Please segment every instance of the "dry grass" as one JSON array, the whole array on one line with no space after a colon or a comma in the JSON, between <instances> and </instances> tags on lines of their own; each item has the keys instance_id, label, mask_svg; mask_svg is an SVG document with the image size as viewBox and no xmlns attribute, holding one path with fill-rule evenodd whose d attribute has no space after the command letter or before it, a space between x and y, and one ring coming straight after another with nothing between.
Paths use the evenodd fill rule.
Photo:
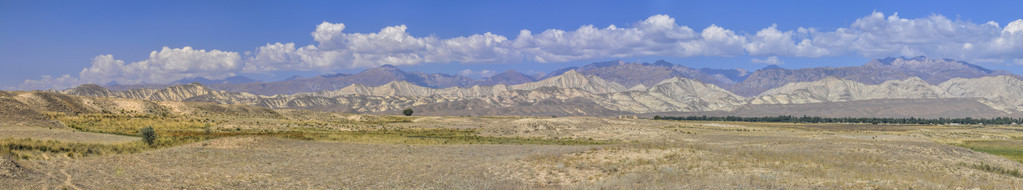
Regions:
<instances>
[{"instance_id":1,"label":"dry grass","mask_svg":"<svg viewBox=\"0 0 1023 190\"><path fill-rule=\"evenodd\" d=\"M1023 181L1015 175L1023 167L1020 163L912 136L909 130L896 130L865 126L850 126L862 130L850 130L835 126L816 128L812 126L794 126L778 127L774 124L752 123L677 122L661 127L694 139L690 141L617 145L571 154L534 156L508 165L510 172L504 175L523 180L534 186L609 189L630 188L651 189L752 188L756 189L803 188L855 189L864 188L935 189L976 188L987 189L1010 189L1023 185ZM897 126L952 133L962 128L939 126Z\"/></svg>"},{"instance_id":2,"label":"dry grass","mask_svg":"<svg viewBox=\"0 0 1023 190\"><path fill-rule=\"evenodd\" d=\"M0 184L30 184L35 181L44 181L32 187L138 188L174 187L191 188L474 188L691 189L715 188L788 189L849 189L853 188L942 189L970 188L1005 189L1022 186L1019 139L1023 134L1019 126L951 126L713 122L683 122L574 117L542 118L518 117L415 117L339 114L283 109L279 115L261 116L243 116L86 114L75 116L55 114L51 116L78 130L135 136L140 127L153 126L160 138L155 148L140 146L140 142L98 144L18 139L3 141L10 151L31 158L19 161L42 174L15 179L0 179ZM143 186L124 179L136 179L153 183Z\"/></svg>"},{"instance_id":3,"label":"dry grass","mask_svg":"<svg viewBox=\"0 0 1023 190\"><path fill-rule=\"evenodd\" d=\"M309 131L301 133L301 137L311 140L342 142L374 143L397 144L424 144L428 145L449 144L538 144L561 145L595 145L616 143L616 141L604 141L584 139L552 139L533 137L494 137L477 135L476 130L466 129L401 129L399 130L352 131L329 131L311 132Z\"/></svg>"},{"instance_id":4,"label":"dry grass","mask_svg":"<svg viewBox=\"0 0 1023 190\"><path fill-rule=\"evenodd\" d=\"M80 143L49 140L36 140L28 138L20 139L6 138L8 139L0 139L0 155L5 155L23 159L42 158L47 158L54 154L75 158L87 156L97 156L141 152L150 148L146 145L137 141L128 143L108 144Z\"/></svg>"},{"instance_id":5,"label":"dry grass","mask_svg":"<svg viewBox=\"0 0 1023 190\"><path fill-rule=\"evenodd\" d=\"M227 137L186 145L132 154L72 159L64 158L54 158L50 160L22 160L21 164L34 170L37 174L11 178L0 178L0 185L30 189L163 189L167 188L184 189L216 189L220 188L237 189L520 189L529 187L524 183L491 175L491 168L494 163L505 163L531 154L561 154L574 152L588 148L583 146L528 145L411 145L322 142L260 137Z\"/></svg>"},{"instance_id":6,"label":"dry grass","mask_svg":"<svg viewBox=\"0 0 1023 190\"><path fill-rule=\"evenodd\" d=\"M240 136L267 136L306 140L363 143L398 144L539 144L566 145L592 145L617 143L613 140L598 140L579 138L557 138L506 136L489 136L479 135L478 129L458 129L431 127L423 128L419 125L407 125L416 117L343 115L322 113L304 113L307 111L291 111L285 112L291 118L220 116L213 118L185 115L121 114L105 113L69 115L61 113L48 113L49 117L56 119L70 127L79 131L74 133L100 135L99 133L133 136L140 136L139 130L147 126L152 126L158 135L153 148L168 147L225 137ZM112 153L135 153L145 149L122 150L115 148L111 151L106 151L103 146L86 143L68 142L51 142L43 143L30 141L9 142L5 144L17 148L17 158L40 158L44 154L67 154L73 157L101 155ZM83 149L67 147L88 147ZM45 130L43 127L35 130ZM23 138L29 136L18 135ZM125 138L135 140L139 138Z\"/></svg>"}]
</instances>

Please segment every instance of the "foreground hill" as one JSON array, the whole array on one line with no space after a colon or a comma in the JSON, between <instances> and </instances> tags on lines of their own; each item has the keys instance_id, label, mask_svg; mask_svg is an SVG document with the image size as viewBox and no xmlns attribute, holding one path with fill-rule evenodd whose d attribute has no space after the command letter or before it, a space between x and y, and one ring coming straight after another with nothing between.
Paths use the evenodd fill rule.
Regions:
<instances>
[{"instance_id":1,"label":"foreground hill","mask_svg":"<svg viewBox=\"0 0 1023 190\"><path fill-rule=\"evenodd\" d=\"M67 115L72 115L96 113L110 113L156 115L191 115L195 114L218 115L241 115L265 117L276 117L280 116L274 110L264 107L241 105L234 105L198 102L155 101L142 98L128 98L83 96L71 95L53 92L38 91L18 92L12 92L0 91L0 125L52 127L63 127L63 124L57 122L44 113L61 113ZM161 92L149 97L153 99L163 99L163 96L156 96L167 92ZM109 94L128 94L115 91ZM94 85L90 85L85 87L102 88ZM189 86L178 86L174 88L186 88Z\"/></svg>"},{"instance_id":2,"label":"foreground hill","mask_svg":"<svg viewBox=\"0 0 1023 190\"><path fill-rule=\"evenodd\" d=\"M376 86L353 84L337 90L269 96L214 90L201 84L177 85L160 89L135 89L124 91L112 91L97 85L84 85L61 92L70 95L101 97L114 97L161 101L211 102L225 104L240 104L275 108L301 108L353 113L382 113L397 114L400 109L413 108L421 110L419 114L434 115L524 115L539 116L562 115L609 115L663 113L699 113L720 112L725 114L760 113L772 106L757 105L792 105L839 102L856 102L870 100L926 100L963 102L964 107L920 107L910 101L907 106L922 109L944 109L944 112L915 111L903 110L887 114L891 116L942 117L952 112L967 112L969 117L993 117L1009 115L1023 111L1023 81L1013 76L1001 76L974 78L955 78L935 86L918 77L887 81L879 84L869 84L833 76L816 81L790 83L750 98L740 96L715 85L687 78L673 77L648 86L640 84L630 88L594 75L585 75L573 69L556 76L551 76L539 81L512 85L504 85L438 88L423 87L407 81L394 81ZM829 113L809 113L816 115L847 112L842 110L810 108L800 108L796 110L830 110ZM806 112L780 110L775 113L766 112L761 114L774 115ZM971 105L983 105L988 109L981 109ZM887 106L864 103L864 105Z\"/></svg>"},{"instance_id":3,"label":"foreground hill","mask_svg":"<svg viewBox=\"0 0 1023 190\"><path fill-rule=\"evenodd\" d=\"M597 115L675 111L711 111L730 110L744 103L743 98L713 85L685 78L671 78L646 88L641 86L629 89L617 83L604 80L596 76L586 76L572 70L559 75L539 81L513 85L454 87L439 89L420 86L404 81L391 82L377 86L368 86L353 84L339 90L269 96L213 90L200 84L177 85L161 89L136 89L125 91L111 91L96 85L84 85L62 92L67 94L83 96L132 98L156 101L194 101L263 106L271 108L320 108L365 113L387 112L417 106L431 107L440 113L453 113L470 108L507 110L501 114L550 115ZM548 107L538 110L539 104Z\"/></svg>"}]
</instances>

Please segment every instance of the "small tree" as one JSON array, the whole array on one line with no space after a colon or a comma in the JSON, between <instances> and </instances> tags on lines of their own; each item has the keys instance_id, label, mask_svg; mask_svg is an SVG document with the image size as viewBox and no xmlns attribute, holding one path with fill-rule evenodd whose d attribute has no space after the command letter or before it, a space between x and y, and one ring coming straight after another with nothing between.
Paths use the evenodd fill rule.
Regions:
<instances>
[{"instance_id":1,"label":"small tree","mask_svg":"<svg viewBox=\"0 0 1023 190\"><path fill-rule=\"evenodd\" d=\"M403 112L402 113L407 116L411 116L414 112L411 108L410 108L403 110Z\"/></svg>"},{"instance_id":2,"label":"small tree","mask_svg":"<svg viewBox=\"0 0 1023 190\"><path fill-rule=\"evenodd\" d=\"M157 137L156 133L152 127L147 126L147 127L141 129L140 132L142 136L142 140L146 143L151 146L153 146Z\"/></svg>"}]
</instances>

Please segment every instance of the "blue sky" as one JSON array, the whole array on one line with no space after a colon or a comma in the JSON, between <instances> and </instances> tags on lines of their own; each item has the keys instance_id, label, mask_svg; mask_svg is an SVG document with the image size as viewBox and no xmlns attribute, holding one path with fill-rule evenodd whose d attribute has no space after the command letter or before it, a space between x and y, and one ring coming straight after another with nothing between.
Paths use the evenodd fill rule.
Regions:
<instances>
[{"instance_id":1,"label":"blue sky","mask_svg":"<svg viewBox=\"0 0 1023 190\"><path fill-rule=\"evenodd\" d=\"M84 83L160 83L188 77L220 78L237 75L270 81L297 75L310 76L335 72L351 73L384 64L394 64L405 70L457 74L467 70L467 76L478 77L510 69L526 72L545 72L564 67L617 59L633 62L663 60L692 67L758 69L774 63L789 68L859 65L877 57L926 55L930 57L961 59L989 68L1023 73L1023 22L1013 23L1023 17L1016 9L1022 4L1014 1L976 3L965 1L852 1L845 2L797 1L773 2L747 1L310 1L1 1L0 7L0 89L38 89L71 87Z\"/></svg>"}]
</instances>

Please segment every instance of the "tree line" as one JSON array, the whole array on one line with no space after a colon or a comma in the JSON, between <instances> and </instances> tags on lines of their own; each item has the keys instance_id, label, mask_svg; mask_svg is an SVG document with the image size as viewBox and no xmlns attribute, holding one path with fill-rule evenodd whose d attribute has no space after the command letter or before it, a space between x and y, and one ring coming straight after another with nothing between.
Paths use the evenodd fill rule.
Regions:
<instances>
[{"instance_id":1,"label":"tree line","mask_svg":"<svg viewBox=\"0 0 1023 190\"><path fill-rule=\"evenodd\" d=\"M730 121L753 122L775 122L798 123L859 123L882 124L992 124L996 125L1019 124L1023 123L1023 118L1000 117L990 118L973 118L969 117L961 118L917 118L913 117L905 118L882 118L878 117L864 118L856 118L850 117L836 118L813 116L803 116L799 117L788 115L783 115L779 116L751 117L726 116L654 116L654 120L675 120L698 121Z\"/></svg>"}]
</instances>

